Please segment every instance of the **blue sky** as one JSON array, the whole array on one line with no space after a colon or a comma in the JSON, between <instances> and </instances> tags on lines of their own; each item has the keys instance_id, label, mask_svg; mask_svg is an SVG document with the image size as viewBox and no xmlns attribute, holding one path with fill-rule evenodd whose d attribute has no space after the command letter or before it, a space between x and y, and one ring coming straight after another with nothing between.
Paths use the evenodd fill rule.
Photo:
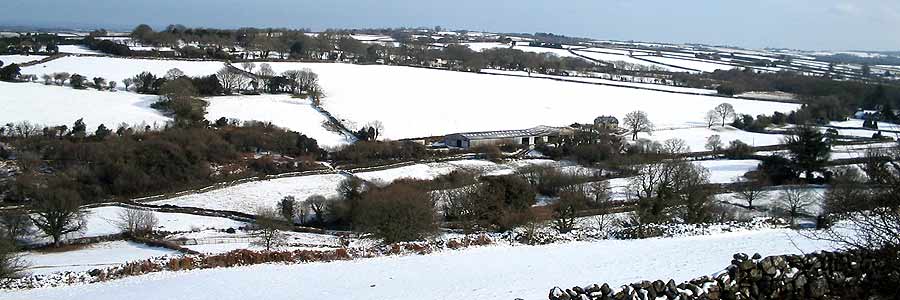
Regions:
<instances>
[{"instance_id":1,"label":"blue sky","mask_svg":"<svg viewBox=\"0 0 900 300\"><path fill-rule=\"evenodd\" d=\"M337 28L442 26L446 28L506 32L547 32L603 39L698 43L732 45L755 48L778 47L817 50L900 50L900 1L894 0L680 0L645 0L641 1L605 0L540 1L534 0L458 0L452 1L400 0L156 0L0 0L0 24L11 25L113 26L127 28L143 23L159 26L176 23L192 26L235 28L244 26L310 28L315 30Z\"/></svg>"}]
</instances>

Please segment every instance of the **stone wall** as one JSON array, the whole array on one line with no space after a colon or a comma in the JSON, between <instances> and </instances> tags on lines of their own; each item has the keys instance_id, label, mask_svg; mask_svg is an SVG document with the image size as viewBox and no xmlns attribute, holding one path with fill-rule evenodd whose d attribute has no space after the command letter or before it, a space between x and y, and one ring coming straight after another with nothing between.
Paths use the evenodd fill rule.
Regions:
<instances>
[{"instance_id":1,"label":"stone wall","mask_svg":"<svg viewBox=\"0 0 900 300\"><path fill-rule=\"evenodd\" d=\"M554 288L550 291L549 300L613 299L706 299L710 300L725 299L898 299L900 295L900 262L900 251L894 250L831 252L825 252L803 255L783 255L763 258L759 255L735 254L731 265L723 271L712 276L706 276L678 284L673 280L645 281L615 288L606 284L568 289Z\"/></svg>"}]
</instances>

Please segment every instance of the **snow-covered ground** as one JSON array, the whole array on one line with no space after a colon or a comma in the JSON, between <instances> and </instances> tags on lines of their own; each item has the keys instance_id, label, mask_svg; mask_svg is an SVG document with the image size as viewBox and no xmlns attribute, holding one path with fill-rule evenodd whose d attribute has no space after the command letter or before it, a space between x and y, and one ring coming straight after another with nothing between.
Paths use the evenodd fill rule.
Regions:
<instances>
[{"instance_id":1,"label":"snow-covered ground","mask_svg":"<svg viewBox=\"0 0 900 300\"><path fill-rule=\"evenodd\" d=\"M800 105L650 91L528 78L519 78L394 66L311 63L277 63L270 63L276 72L307 67L318 73L327 95L324 107L337 117L361 124L376 120L383 121L385 138L394 139L441 135L457 132L520 129L543 125L565 126L577 122L589 122L599 115L612 115L622 119L627 112L644 109L655 124L662 127L702 123L706 112L722 102L731 103L738 112L754 115L778 111L787 112L797 109ZM466 88L447 88L458 86Z\"/></svg>"},{"instance_id":2,"label":"snow-covered ground","mask_svg":"<svg viewBox=\"0 0 900 300\"><path fill-rule=\"evenodd\" d=\"M207 231L192 232L175 234L166 238L170 240L181 240L185 241L184 247L196 251L203 253L221 253L241 249L246 249L258 251L265 249L253 243L258 240L257 232L239 230L234 233L230 233L218 231L207 230ZM293 250L329 250L343 247L340 242L340 238L335 235L307 233L284 231L280 233L285 235L285 245L276 248L284 251Z\"/></svg>"},{"instance_id":3,"label":"snow-covered ground","mask_svg":"<svg viewBox=\"0 0 900 300\"><path fill-rule=\"evenodd\" d=\"M201 216L189 214L175 213L153 212L158 220L158 224L155 230L169 232L182 232L209 229L219 229L238 228L246 226L246 223L225 218ZM120 214L126 209L119 206L104 206L86 209L84 217L85 221L85 225L82 231L71 233L65 236L64 239L105 236L121 233L119 225L120 219ZM47 237L37 237L32 243L49 243L51 240Z\"/></svg>"},{"instance_id":4,"label":"snow-covered ground","mask_svg":"<svg viewBox=\"0 0 900 300\"><path fill-rule=\"evenodd\" d=\"M641 58L664 64L670 65L707 72L713 72L717 70L729 70L735 68L735 66L711 62L665 57L653 56L642 56Z\"/></svg>"},{"instance_id":5,"label":"snow-covered ground","mask_svg":"<svg viewBox=\"0 0 900 300\"><path fill-rule=\"evenodd\" d=\"M633 58L627 55L627 52L621 55L617 54L593 52L589 51L583 51L575 50L578 54L597 60L608 62L622 61L627 63L644 66L658 68L669 71L678 72L686 72L687 70L667 66ZM596 49L596 51L611 52L615 52L608 49ZM618 52L625 52L623 51L615 51Z\"/></svg>"},{"instance_id":6,"label":"snow-covered ground","mask_svg":"<svg viewBox=\"0 0 900 300\"><path fill-rule=\"evenodd\" d=\"M823 203L824 195L827 189L820 186L808 186L803 188L807 189L809 193L811 205L801 208L801 212L811 215L817 215L823 212ZM765 210L772 209L773 207L778 205L778 200L785 188L786 187L774 187L767 189L764 194L753 202L754 207L761 208ZM724 194L715 195L717 200L746 206L747 202L741 199L734 193L726 193ZM773 213L769 212L767 214L771 215Z\"/></svg>"},{"instance_id":7,"label":"snow-covered ground","mask_svg":"<svg viewBox=\"0 0 900 300\"><path fill-rule=\"evenodd\" d=\"M561 49L544 47L540 47L524 46L517 45L512 49L520 50L525 52L542 53L547 53L555 55L561 57L578 57L565 49Z\"/></svg>"},{"instance_id":8,"label":"snow-covered ground","mask_svg":"<svg viewBox=\"0 0 900 300\"><path fill-rule=\"evenodd\" d=\"M729 265L732 254L740 252L770 255L830 250L832 246L827 242L811 240L790 230L780 229L765 229L703 236L620 241L576 242L538 246L489 246L457 251L446 251L434 254L376 258L351 261L289 265L271 264L232 268L158 273L84 286L74 286L16 291L0 291L3 299L121 299L154 297L164 299L222 300L252 297L272 299L313 299L338 298L351 300L360 299L546 299L548 291L554 286L571 287L606 282L614 286L639 281L671 278L678 282L720 271Z\"/></svg>"},{"instance_id":9,"label":"snow-covered ground","mask_svg":"<svg viewBox=\"0 0 900 300\"><path fill-rule=\"evenodd\" d=\"M104 57L77 57L71 56L58 59L42 64L23 68L21 74L32 74L40 76L44 74L51 74L57 72L77 73L88 78L102 77L108 80L118 81L121 89L125 87L121 83L122 79L131 78L145 71L150 72L159 77L164 77L169 69L177 68L189 76L201 76L212 75L224 67L224 63L215 61L196 61L174 60L140 59Z\"/></svg>"},{"instance_id":10,"label":"snow-covered ground","mask_svg":"<svg viewBox=\"0 0 900 300\"><path fill-rule=\"evenodd\" d=\"M61 252L48 252L44 253L33 251L27 252L22 255L23 261L28 264L27 273L36 275L67 271L84 271L103 268L121 264L132 261L167 255L178 255L177 251L164 248L152 247L142 244L125 241L114 241L92 244L80 249Z\"/></svg>"},{"instance_id":11,"label":"snow-covered ground","mask_svg":"<svg viewBox=\"0 0 900 300\"><path fill-rule=\"evenodd\" d=\"M96 54L103 55L104 53L97 51L88 49L88 48L82 45L59 45L58 49L60 53L81 54Z\"/></svg>"},{"instance_id":12,"label":"snow-covered ground","mask_svg":"<svg viewBox=\"0 0 900 300\"><path fill-rule=\"evenodd\" d=\"M16 83L0 82L0 104L3 108L0 112L0 123L4 124L24 121L48 126L67 125L71 128L72 124L79 118L83 118L89 132L93 132L101 123L114 130L120 123L127 123L131 125L146 124L152 126L156 124L161 126L171 119L162 115L156 110L148 106L157 100L156 96L122 92L97 91L92 89L82 90L77 90L70 87L48 86L36 83Z\"/></svg>"},{"instance_id":13,"label":"snow-covered ground","mask_svg":"<svg viewBox=\"0 0 900 300\"><path fill-rule=\"evenodd\" d=\"M719 135L723 145L723 147L727 147L732 140L739 140L751 146L764 146L782 144L783 135L777 134L766 134L743 131L729 126L724 127L716 126L708 129L705 125L700 127L677 128L669 129L662 128L649 133L641 133L637 136L642 139L648 139L654 141L662 142L669 139L676 138L684 140L692 152L708 151L705 146L709 137L713 135Z\"/></svg>"},{"instance_id":14,"label":"snow-covered ground","mask_svg":"<svg viewBox=\"0 0 900 300\"><path fill-rule=\"evenodd\" d=\"M572 76L557 76L534 73L528 74L528 72L522 71L514 71L487 69L481 69L483 73L508 75L527 76L538 78L542 78L559 79L571 81L576 81L588 83L595 83L635 87L687 93L708 94L716 94L718 91L704 89L672 86L668 85L614 80L590 77Z\"/></svg>"},{"instance_id":15,"label":"snow-covered ground","mask_svg":"<svg viewBox=\"0 0 900 300\"><path fill-rule=\"evenodd\" d=\"M323 147L334 147L349 144L353 139L340 133L328 130L323 125L327 119L312 106L310 100L294 98L289 95L261 95L259 96L229 96L208 98L207 119L213 122L221 117L272 122L273 124L299 132L316 139L319 145Z\"/></svg>"},{"instance_id":16,"label":"snow-covered ground","mask_svg":"<svg viewBox=\"0 0 900 300\"><path fill-rule=\"evenodd\" d=\"M494 42L475 42L471 43L461 43L461 45L469 47L472 51L480 52L485 49L504 48L509 48L510 46L509 44Z\"/></svg>"},{"instance_id":17,"label":"snow-covered ground","mask_svg":"<svg viewBox=\"0 0 900 300\"><path fill-rule=\"evenodd\" d=\"M33 61L37 61L46 58L46 56L38 55L0 55L0 62L2 62L2 66L7 66L11 64L20 64Z\"/></svg>"},{"instance_id":18,"label":"snow-covered ground","mask_svg":"<svg viewBox=\"0 0 900 300\"><path fill-rule=\"evenodd\" d=\"M159 205L168 204L178 206L242 212L252 214L256 213L259 207L274 208L281 199L287 196L294 196L297 201L303 201L311 195L321 195L327 197L336 196L339 183L347 177L340 175L329 174L327 175L317 175L283 178L251 182L198 194L192 194L169 199L151 202L151 204Z\"/></svg>"},{"instance_id":19,"label":"snow-covered ground","mask_svg":"<svg viewBox=\"0 0 900 300\"><path fill-rule=\"evenodd\" d=\"M708 170L710 174L709 179L711 183L730 183L735 182L735 179L742 176L746 173L755 170L761 161L756 160L708 160L706 161L697 161L693 163L702 166Z\"/></svg>"}]
</instances>

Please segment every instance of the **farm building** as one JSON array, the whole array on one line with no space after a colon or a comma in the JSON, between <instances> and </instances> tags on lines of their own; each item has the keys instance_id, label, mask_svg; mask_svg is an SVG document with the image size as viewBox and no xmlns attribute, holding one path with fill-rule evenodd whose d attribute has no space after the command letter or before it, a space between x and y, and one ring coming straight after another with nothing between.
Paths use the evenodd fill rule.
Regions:
<instances>
[{"instance_id":1,"label":"farm building","mask_svg":"<svg viewBox=\"0 0 900 300\"><path fill-rule=\"evenodd\" d=\"M615 129L619 127L619 121L616 117L610 116L600 116L594 119L594 127L600 129L607 129L611 130Z\"/></svg>"},{"instance_id":2,"label":"farm building","mask_svg":"<svg viewBox=\"0 0 900 300\"><path fill-rule=\"evenodd\" d=\"M573 130L569 128L564 128L544 126L540 126L528 129L478 132L460 133L447 135L444 139L444 143L449 147L462 148L468 148L483 145L516 145L531 146L550 142L554 142L561 136L574 134Z\"/></svg>"}]
</instances>

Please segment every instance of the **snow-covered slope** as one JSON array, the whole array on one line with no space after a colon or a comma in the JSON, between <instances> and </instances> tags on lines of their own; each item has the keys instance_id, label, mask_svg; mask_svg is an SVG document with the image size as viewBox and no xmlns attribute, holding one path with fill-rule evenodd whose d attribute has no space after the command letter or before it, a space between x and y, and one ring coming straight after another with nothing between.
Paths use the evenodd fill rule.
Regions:
<instances>
[{"instance_id":1,"label":"snow-covered slope","mask_svg":"<svg viewBox=\"0 0 900 300\"><path fill-rule=\"evenodd\" d=\"M519 78L394 66L306 63L270 63L277 73L291 69L310 68L320 75L321 82L326 92L325 106L332 114L359 124L380 119L385 125L385 137L393 139L439 135L458 132L530 128L539 125L565 126L577 122L589 122L599 115L612 115L621 118L630 111L644 110L657 126L696 124L702 123L705 113L722 102L732 103L737 112L754 115L779 111L786 112L799 108L799 105L669 93L528 78Z\"/></svg>"},{"instance_id":2,"label":"snow-covered slope","mask_svg":"<svg viewBox=\"0 0 900 300\"><path fill-rule=\"evenodd\" d=\"M120 123L127 123L133 125L144 123L150 125L157 124L161 126L170 119L162 115L156 110L148 106L157 100L157 96L141 95L133 93L100 91L91 89L85 90L77 90L69 87L49 86L33 83L16 83L0 82L0 124L24 121L48 126L67 125L71 128L72 124L79 118L83 118L89 132L93 132L100 124L105 124L109 128L115 129Z\"/></svg>"},{"instance_id":3,"label":"snow-covered slope","mask_svg":"<svg viewBox=\"0 0 900 300\"><path fill-rule=\"evenodd\" d=\"M77 73L88 78L101 77L119 82L120 87L124 87L121 83L121 79L130 78L144 71L150 72L159 77L164 76L169 69L177 68L189 76L202 76L211 75L224 67L224 63L216 61L194 61L174 60L140 59L101 57L77 57L71 56L58 59L42 64L23 68L22 74L32 74L40 76L44 74L51 74L57 72Z\"/></svg>"},{"instance_id":4,"label":"snow-covered slope","mask_svg":"<svg viewBox=\"0 0 900 300\"><path fill-rule=\"evenodd\" d=\"M7 66L11 64L20 64L33 61L37 61L46 58L46 56L38 55L0 55L0 62L3 62L2 66Z\"/></svg>"},{"instance_id":5,"label":"snow-covered slope","mask_svg":"<svg viewBox=\"0 0 900 300\"><path fill-rule=\"evenodd\" d=\"M827 242L810 240L790 230L768 229L763 230L690 237L621 241L579 242L541 246L492 246L420 256L388 257L341 262L292 265L268 265L180 272L166 272L83 286L72 286L22 291L0 291L0 297L7 299L141 299L150 296L161 299L221 300L254 298L277 299L441 299L516 299L537 300L546 299L548 291L555 286L581 286L598 282L606 282L615 285L644 280L671 278L682 281L720 271L729 265L733 253L743 252L767 255L807 252L832 248Z\"/></svg>"},{"instance_id":6,"label":"snow-covered slope","mask_svg":"<svg viewBox=\"0 0 900 300\"><path fill-rule=\"evenodd\" d=\"M330 175L317 175L297 177L293 177L251 182L198 194L187 195L170 199L152 202L152 204L159 205L167 204L185 207L193 207L222 210L238 211L253 214L261 207L272 208L285 196L294 196L297 201L303 201L308 197L314 195L320 195L328 197L337 195L337 188L339 184L345 177L341 175L328 174Z\"/></svg>"},{"instance_id":7,"label":"snow-covered slope","mask_svg":"<svg viewBox=\"0 0 900 300\"><path fill-rule=\"evenodd\" d=\"M319 145L325 147L333 147L347 144L352 141L346 136L336 132L327 130L322 124L327 120L324 116L312 107L309 100L294 98L288 95L263 95L259 96L232 96L208 98L210 104L207 109L207 120L214 121L222 117L249 120L268 121L279 126L294 130L316 139Z\"/></svg>"},{"instance_id":8,"label":"snow-covered slope","mask_svg":"<svg viewBox=\"0 0 900 300\"><path fill-rule=\"evenodd\" d=\"M164 248L152 247L132 242L122 241L115 241L92 244L84 248L70 251L42 253L33 251L24 253L22 258L28 265L27 273L36 275L67 271L85 271L98 268L103 268L128 262L153 257L179 254L176 251Z\"/></svg>"}]
</instances>

